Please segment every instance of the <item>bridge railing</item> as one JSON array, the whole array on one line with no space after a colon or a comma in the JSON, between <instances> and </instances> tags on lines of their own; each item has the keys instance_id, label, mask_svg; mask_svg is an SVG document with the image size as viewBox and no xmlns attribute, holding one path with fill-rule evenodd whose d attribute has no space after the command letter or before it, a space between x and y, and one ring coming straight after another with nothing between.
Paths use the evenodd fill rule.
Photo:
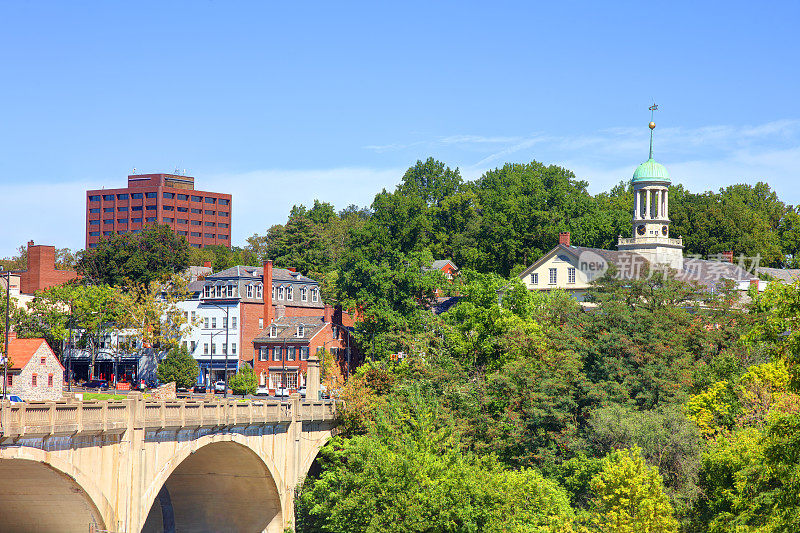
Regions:
<instances>
[{"instance_id":1,"label":"bridge railing","mask_svg":"<svg viewBox=\"0 0 800 533\"><path fill-rule=\"evenodd\" d=\"M58 435L113 433L122 433L133 427L148 429L215 428L289 423L293 421L332 421L335 417L336 405L331 401L305 401L295 397L288 401L251 401L223 400L205 401L183 400L144 400L136 393L132 393L128 400L36 402L12 403L0 401L0 440Z\"/></svg>"}]
</instances>

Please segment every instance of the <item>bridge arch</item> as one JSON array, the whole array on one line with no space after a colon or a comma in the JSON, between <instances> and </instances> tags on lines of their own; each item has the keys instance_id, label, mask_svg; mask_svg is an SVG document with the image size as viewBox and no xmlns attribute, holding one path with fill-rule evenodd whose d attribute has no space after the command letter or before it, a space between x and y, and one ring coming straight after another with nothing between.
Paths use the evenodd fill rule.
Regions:
<instances>
[{"instance_id":1,"label":"bridge arch","mask_svg":"<svg viewBox=\"0 0 800 533\"><path fill-rule=\"evenodd\" d=\"M83 473L73 465L53 457L49 453L37 448L21 446L0 450L0 499L0 514L3 531L16 532L38 531L43 533L52 532L86 532L93 526L98 529L114 528L114 508L94 483Z\"/></svg>"},{"instance_id":2,"label":"bridge arch","mask_svg":"<svg viewBox=\"0 0 800 533\"><path fill-rule=\"evenodd\" d=\"M283 505L281 499L283 483L272 461L249 446L246 436L226 433L204 436L180 446L159 470L143 496L142 520L144 533L163 531L173 521L176 530L203 531L283 531Z\"/></svg>"}]
</instances>

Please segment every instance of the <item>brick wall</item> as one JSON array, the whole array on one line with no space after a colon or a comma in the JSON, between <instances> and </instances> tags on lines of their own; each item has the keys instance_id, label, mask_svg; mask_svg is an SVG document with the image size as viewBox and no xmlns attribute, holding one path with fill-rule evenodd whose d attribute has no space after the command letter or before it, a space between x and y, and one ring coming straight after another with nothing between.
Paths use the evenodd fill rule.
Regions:
<instances>
[{"instance_id":1,"label":"brick wall","mask_svg":"<svg viewBox=\"0 0 800 533\"><path fill-rule=\"evenodd\" d=\"M27 294L32 294L38 290L42 290L50 287L57 286L77 278L77 272L69 270L55 270L55 246L34 245L32 240L28 244L27 271L20 274L21 288L21 292Z\"/></svg>"},{"instance_id":2,"label":"brick wall","mask_svg":"<svg viewBox=\"0 0 800 533\"><path fill-rule=\"evenodd\" d=\"M14 375L11 387L9 389L9 394L18 395L25 400L61 400L63 392L63 368L45 341L41 345L20 372ZM36 386L32 384L34 373L36 377ZM41 357L45 357L45 364L41 364ZM50 385L49 378L52 374L52 385Z\"/></svg>"}]
</instances>

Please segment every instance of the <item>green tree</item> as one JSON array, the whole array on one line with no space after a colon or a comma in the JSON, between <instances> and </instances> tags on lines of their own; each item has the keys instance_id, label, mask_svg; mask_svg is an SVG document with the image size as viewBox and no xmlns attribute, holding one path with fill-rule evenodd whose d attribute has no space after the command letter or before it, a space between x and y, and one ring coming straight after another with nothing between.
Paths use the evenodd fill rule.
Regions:
<instances>
[{"instance_id":1,"label":"green tree","mask_svg":"<svg viewBox=\"0 0 800 533\"><path fill-rule=\"evenodd\" d=\"M590 524L595 531L619 533L633 533L678 532L678 524L673 515L673 510L668 498L663 492L662 481L656 469L647 466L638 448L613 451L604 459L602 469L592 478L590 485L594 494L590 506Z\"/></svg>"},{"instance_id":2,"label":"green tree","mask_svg":"<svg viewBox=\"0 0 800 533\"><path fill-rule=\"evenodd\" d=\"M196 360L189 354L187 349L182 346L178 346L171 349L163 359L158 363L157 374L158 380L162 383L166 383L175 382L176 387L185 388L189 388L195 384L199 373L199 368Z\"/></svg>"},{"instance_id":3,"label":"green tree","mask_svg":"<svg viewBox=\"0 0 800 533\"><path fill-rule=\"evenodd\" d=\"M251 367L247 364L242 364L236 374L230 378L228 384L234 394L244 395L253 394L256 392L258 384L258 380Z\"/></svg>"},{"instance_id":4,"label":"green tree","mask_svg":"<svg viewBox=\"0 0 800 533\"><path fill-rule=\"evenodd\" d=\"M189 264L189 246L185 238L179 236L167 225L152 224L147 226L139 233L128 233L124 235L113 235L106 239L101 240L96 248L86 250L80 253L77 267L79 272L92 282L124 287L137 284L147 285L164 277L184 271Z\"/></svg>"}]
</instances>

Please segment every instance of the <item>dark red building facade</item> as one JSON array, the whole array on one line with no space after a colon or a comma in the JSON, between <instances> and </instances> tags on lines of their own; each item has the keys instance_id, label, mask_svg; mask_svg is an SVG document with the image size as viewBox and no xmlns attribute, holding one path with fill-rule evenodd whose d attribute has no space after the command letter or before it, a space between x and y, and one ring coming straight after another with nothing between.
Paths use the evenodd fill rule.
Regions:
<instances>
[{"instance_id":1,"label":"dark red building facade","mask_svg":"<svg viewBox=\"0 0 800 533\"><path fill-rule=\"evenodd\" d=\"M227 194L195 190L193 177L169 174L128 175L128 186L124 188L92 190L86 192L86 248L94 248L102 238L117 234L136 233L149 224L158 223L170 226L177 234L185 237L191 246L199 248L210 245L231 246L231 228L232 208L231 195Z\"/></svg>"}]
</instances>

